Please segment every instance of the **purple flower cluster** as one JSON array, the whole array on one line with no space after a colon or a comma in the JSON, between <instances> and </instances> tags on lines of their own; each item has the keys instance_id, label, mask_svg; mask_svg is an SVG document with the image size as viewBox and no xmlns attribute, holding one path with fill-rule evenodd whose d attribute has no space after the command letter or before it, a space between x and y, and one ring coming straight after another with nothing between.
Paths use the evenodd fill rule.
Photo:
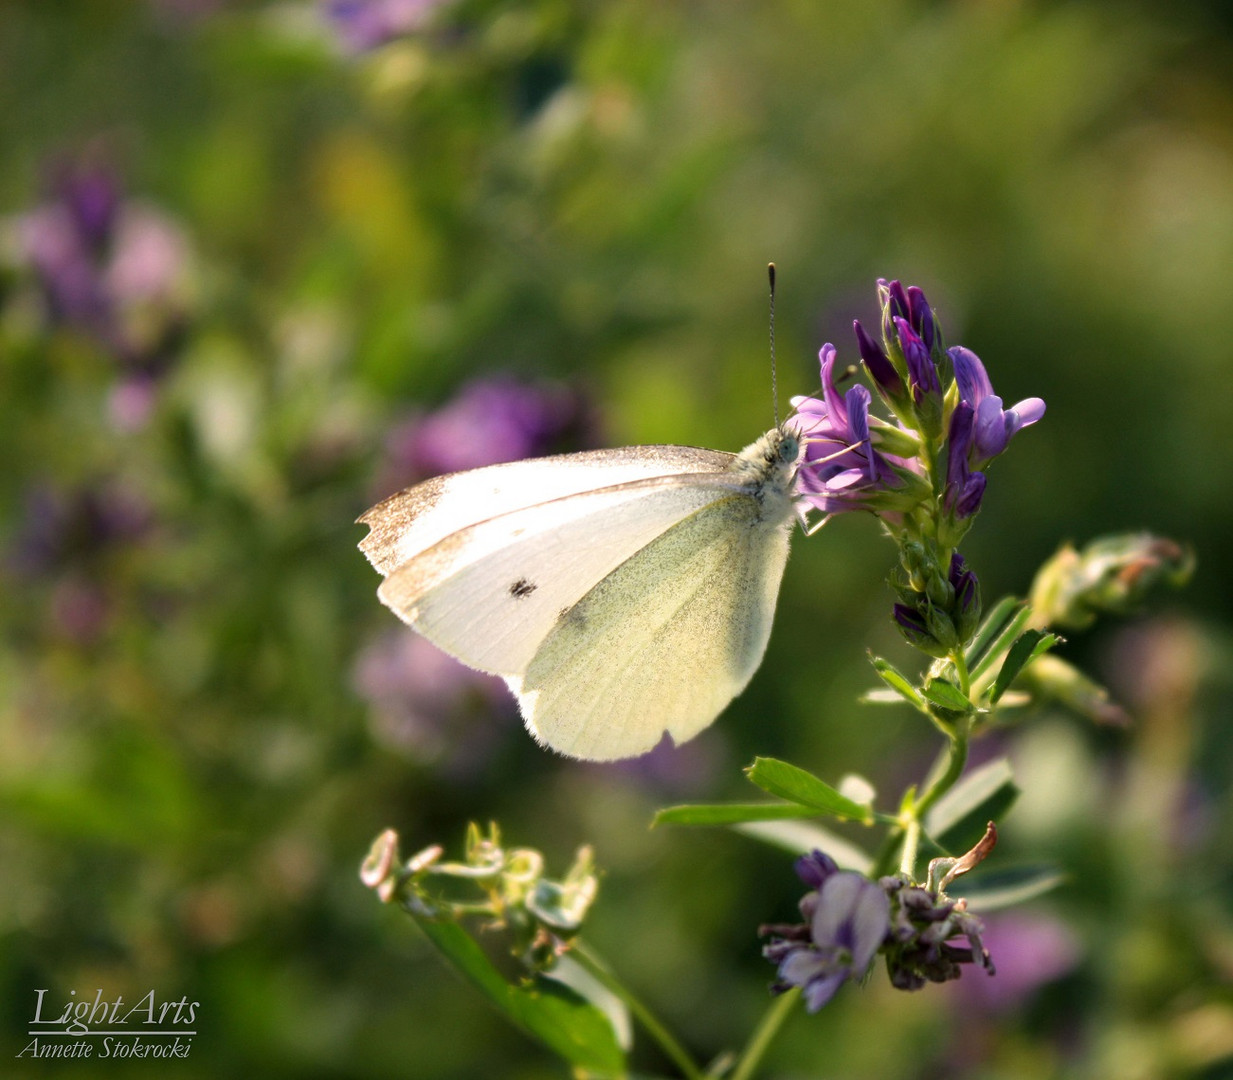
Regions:
<instances>
[{"instance_id":1,"label":"purple flower cluster","mask_svg":"<svg viewBox=\"0 0 1233 1080\"><path fill-rule=\"evenodd\" d=\"M982 943L983 923L966 910L966 901L948 898L898 877L885 877L878 882L884 896L889 897L892 911L890 931L885 951L890 979L895 988L906 990L920 989L928 982L940 983L960 978L962 964L976 963L990 975L996 974L989 952ZM956 937L966 938L968 946L957 946L950 943Z\"/></svg>"},{"instance_id":2,"label":"purple flower cluster","mask_svg":"<svg viewBox=\"0 0 1233 1080\"><path fill-rule=\"evenodd\" d=\"M1029 398L1005 410L976 354L961 346L946 349L936 317L920 288L878 280L882 311L880 344L856 321L854 325L858 351L874 389L896 417L893 425L870 415L871 393L860 384L840 395L835 380L836 349L828 342L820 352L823 398L793 398L798 411L795 420L807 448L797 484L805 501L827 514L869 509L895 525L899 514L915 510L939 491L944 513L954 521L969 519L979 508L987 482L981 469L1005 449L1016 432L1042 418L1045 407L1040 398ZM945 461L945 476L931 475L934 460Z\"/></svg>"},{"instance_id":3,"label":"purple flower cluster","mask_svg":"<svg viewBox=\"0 0 1233 1080\"><path fill-rule=\"evenodd\" d=\"M60 168L46 202L16 218L13 224L16 254L41 296L49 323L83 332L120 363L124 376L112 399L113 419L123 428L140 426L153 403L153 382L169 364L181 338L190 305L190 260L188 244L180 228L161 212L127 200L113 171L95 164L79 164Z\"/></svg>"},{"instance_id":4,"label":"purple flower cluster","mask_svg":"<svg viewBox=\"0 0 1233 1080\"><path fill-rule=\"evenodd\" d=\"M981 505L986 487L985 466L1006 449L1016 432L1042 418L1046 405L1038 398L1028 398L1006 410L977 355L962 346L946 347L937 318L921 289L879 279L881 341L875 339L857 320L853 326L862 363L871 385L894 418L888 422L871 414L872 392L859 384L840 394L836 377L837 350L830 342L820 350L822 397L794 397L795 423L805 448L796 479L801 501L827 515L856 510L875 512L900 546L901 566L891 577L900 598L892 617L906 640L933 656L945 657L969 639L980 619L979 586L956 550Z\"/></svg>"},{"instance_id":5,"label":"purple flower cluster","mask_svg":"<svg viewBox=\"0 0 1233 1080\"><path fill-rule=\"evenodd\" d=\"M862 978L890 929L890 905L885 892L875 883L857 873L839 870L834 860L817 850L798 859L795 866L799 878L812 889L799 901L804 924L778 924L760 928L760 935L773 935L763 950L764 956L778 966L778 977L771 990L779 994L793 987L801 988L808 1012L818 1012L848 978Z\"/></svg>"},{"instance_id":6,"label":"purple flower cluster","mask_svg":"<svg viewBox=\"0 0 1233 1080\"><path fill-rule=\"evenodd\" d=\"M918 989L928 981L942 982L959 977L962 964L975 962L993 974L994 965L981 940L982 925L961 900L954 900L896 877L886 877L875 883L857 872L841 871L833 859L816 849L795 862L796 873L811 890L798 903L804 923L761 926L759 935L771 937L762 954L778 966L778 977L771 990L777 994L799 986L809 1013L818 1011L848 978L862 978L877 952L885 953L892 985L904 990ZM955 937L967 938L967 947L950 944Z\"/></svg>"}]
</instances>

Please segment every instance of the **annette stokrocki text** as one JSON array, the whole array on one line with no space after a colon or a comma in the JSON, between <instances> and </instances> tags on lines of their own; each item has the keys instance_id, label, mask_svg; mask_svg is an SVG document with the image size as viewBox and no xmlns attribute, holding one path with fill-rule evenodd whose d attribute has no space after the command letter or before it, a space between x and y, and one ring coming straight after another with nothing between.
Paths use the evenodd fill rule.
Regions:
<instances>
[{"instance_id":1,"label":"annette stokrocki text","mask_svg":"<svg viewBox=\"0 0 1233 1080\"><path fill-rule=\"evenodd\" d=\"M35 989L33 1013L27 1033L32 1039L14 1056L46 1058L157 1058L188 1057L200 1002L160 997L154 989L130 1002L121 995L106 999L100 987L91 998L80 997L72 990L62 1006L49 999L47 989Z\"/></svg>"}]
</instances>

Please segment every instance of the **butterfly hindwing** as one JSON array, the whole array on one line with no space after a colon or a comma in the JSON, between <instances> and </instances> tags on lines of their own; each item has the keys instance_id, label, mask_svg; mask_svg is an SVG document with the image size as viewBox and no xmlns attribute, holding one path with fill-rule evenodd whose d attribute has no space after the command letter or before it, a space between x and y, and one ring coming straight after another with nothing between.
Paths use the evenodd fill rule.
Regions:
<instances>
[{"instance_id":1,"label":"butterfly hindwing","mask_svg":"<svg viewBox=\"0 0 1233 1080\"><path fill-rule=\"evenodd\" d=\"M602 580L565 615L540 646L524 677L508 680L520 700L527 726L535 737L564 754L595 760L615 760L652 750L666 730L678 744L697 734L746 686L765 652L790 538L786 525L762 520L762 508L752 494L736 492L712 503L670 528Z\"/></svg>"}]
</instances>

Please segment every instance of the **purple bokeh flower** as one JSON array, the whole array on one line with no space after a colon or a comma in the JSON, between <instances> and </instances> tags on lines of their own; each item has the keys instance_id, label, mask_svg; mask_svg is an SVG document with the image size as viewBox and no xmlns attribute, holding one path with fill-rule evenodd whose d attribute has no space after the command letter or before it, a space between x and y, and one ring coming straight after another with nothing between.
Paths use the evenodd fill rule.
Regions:
<instances>
[{"instance_id":1,"label":"purple bokeh flower","mask_svg":"<svg viewBox=\"0 0 1233 1080\"><path fill-rule=\"evenodd\" d=\"M322 5L323 16L345 50L356 54L371 51L393 40L422 30L434 11L449 0L326 0Z\"/></svg>"},{"instance_id":2,"label":"purple bokeh flower","mask_svg":"<svg viewBox=\"0 0 1233 1080\"><path fill-rule=\"evenodd\" d=\"M764 956L778 965L778 979L771 989L778 994L792 987L801 987L808 1012L821 1010L846 979L863 977L890 927L890 906L885 892L877 884L857 873L832 869L835 863L817 851L797 862L797 871L806 883L818 882L817 887L801 899L801 910L808 922L800 927L763 927L763 931L778 934L763 948Z\"/></svg>"},{"instance_id":3,"label":"purple bokeh flower","mask_svg":"<svg viewBox=\"0 0 1233 1080\"><path fill-rule=\"evenodd\" d=\"M68 492L46 484L34 485L26 494L22 523L9 549L7 561L12 570L27 576L53 574L65 568L87 566L112 549L136 542L148 532L154 519L147 502L135 493L113 482L101 481Z\"/></svg>"},{"instance_id":4,"label":"purple bokeh flower","mask_svg":"<svg viewBox=\"0 0 1233 1080\"><path fill-rule=\"evenodd\" d=\"M578 448L595 442L595 422L592 411L579 393L563 385L549 382L523 383L505 375L476 379L464 385L450 401L433 412L410 419L393 430L386 442L386 461L377 485L386 492L440 474Z\"/></svg>"},{"instance_id":5,"label":"purple bokeh flower","mask_svg":"<svg viewBox=\"0 0 1233 1080\"><path fill-rule=\"evenodd\" d=\"M368 704L370 729L376 741L421 762L435 764L456 776L471 776L483 769L498 745L513 703L500 678L470 669L418 635L396 630L384 633L369 643L356 658L352 676L355 693Z\"/></svg>"},{"instance_id":6,"label":"purple bokeh flower","mask_svg":"<svg viewBox=\"0 0 1233 1080\"><path fill-rule=\"evenodd\" d=\"M921 499L919 465L915 460L882 453L875 448L870 425L870 391L862 385L854 386L841 396L834 381L835 347L828 342L820 352L823 398L795 397L791 400L798 413L793 420L805 443L805 454L798 472L798 489L807 502L827 514L861 509L893 512L910 509Z\"/></svg>"},{"instance_id":7,"label":"purple bokeh flower","mask_svg":"<svg viewBox=\"0 0 1233 1080\"><path fill-rule=\"evenodd\" d=\"M638 757L611 763L599 763L584 766L588 771L593 769L597 778L608 777L614 772L619 773L660 796L680 797L701 795L711 790L728 762L728 745L722 731L712 728L700 736L678 746L668 734L650 751Z\"/></svg>"},{"instance_id":8,"label":"purple bokeh flower","mask_svg":"<svg viewBox=\"0 0 1233 1080\"><path fill-rule=\"evenodd\" d=\"M958 989L962 1000L961 1008L967 1011L974 1005L992 1012L1007 1012L1023 1006L1036 991L1071 972L1080 963L1081 949L1076 933L1061 920L1046 914L1022 913L1004 913L987 919L983 934L984 944L998 955L998 977L994 979L962 980Z\"/></svg>"},{"instance_id":9,"label":"purple bokeh flower","mask_svg":"<svg viewBox=\"0 0 1233 1080\"><path fill-rule=\"evenodd\" d=\"M954 346L949 351L961 400L974 411L969 456L971 467L978 468L1004 451L1014 435L1022 428L1033 424L1043 417L1046 407L1044 401L1037 397L1027 398L1004 411L1001 398L993 393L992 385L983 364L975 353L961 346Z\"/></svg>"},{"instance_id":10,"label":"purple bokeh flower","mask_svg":"<svg viewBox=\"0 0 1233 1080\"><path fill-rule=\"evenodd\" d=\"M153 527L153 514L145 499L113 482L102 481L69 492L46 484L33 486L26 493L22 522L4 554L4 568L20 580L22 587L48 588L46 608L54 634L78 644L87 644L98 638L108 625L113 610L115 587L111 560L116 553L143 541Z\"/></svg>"},{"instance_id":11,"label":"purple bokeh flower","mask_svg":"<svg viewBox=\"0 0 1233 1080\"><path fill-rule=\"evenodd\" d=\"M111 402L112 419L121 430L140 427L153 407L153 384L170 363L179 346L191 304L191 262L187 240L179 226L158 210L126 199L115 173L102 165L78 163L58 169L47 201L12 220L14 246L19 262L39 294L50 326L71 328L88 336L119 363L122 375Z\"/></svg>"}]
</instances>

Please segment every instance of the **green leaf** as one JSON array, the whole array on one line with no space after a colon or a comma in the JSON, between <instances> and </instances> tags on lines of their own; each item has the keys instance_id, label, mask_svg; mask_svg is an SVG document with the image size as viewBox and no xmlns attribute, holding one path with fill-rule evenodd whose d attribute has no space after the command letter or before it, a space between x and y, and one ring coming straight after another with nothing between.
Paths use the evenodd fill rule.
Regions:
<instances>
[{"instance_id":1,"label":"green leaf","mask_svg":"<svg viewBox=\"0 0 1233 1080\"><path fill-rule=\"evenodd\" d=\"M906 677L887 661L879 657L870 656L870 661L879 677L901 698L922 711L926 709L925 703L916 689Z\"/></svg>"},{"instance_id":2,"label":"green leaf","mask_svg":"<svg viewBox=\"0 0 1233 1080\"><path fill-rule=\"evenodd\" d=\"M1024 603L997 633L978 661L970 667L970 677L974 680L982 676L1006 651L1017 635L1025 628L1031 617L1031 609Z\"/></svg>"},{"instance_id":3,"label":"green leaf","mask_svg":"<svg viewBox=\"0 0 1233 1080\"><path fill-rule=\"evenodd\" d=\"M628 1005L584 966L575 959L570 952L559 957L555 965L544 977L563 984L601 1011L605 1015L612 1027L618 1043L622 1050L627 1052L633 1045L632 1022Z\"/></svg>"},{"instance_id":4,"label":"green leaf","mask_svg":"<svg viewBox=\"0 0 1233 1080\"><path fill-rule=\"evenodd\" d=\"M662 825L730 825L746 822L815 817L823 812L816 808L795 803L730 803L726 804L688 804L665 808L658 811L651 822L652 828Z\"/></svg>"},{"instance_id":5,"label":"green leaf","mask_svg":"<svg viewBox=\"0 0 1233 1080\"><path fill-rule=\"evenodd\" d=\"M988 762L963 776L926 814L924 824L926 832L945 852L964 851L981 836L988 821L995 821L1004 816L1019 794L1009 762L1005 757Z\"/></svg>"},{"instance_id":6,"label":"green leaf","mask_svg":"<svg viewBox=\"0 0 1233 1080\"><path fill-rule=\"evenodd\" d=\"M946 711L963 715L971 713L974 708L973 704L955 685L944 679L934 679L926 684L922 690L925 697L933 705Z\"/></svg>"},{"instance_id":7,"label":"green leaf","mask_svg":"<svg viewBox=\"0 0 1233 1080\"><path fill-rule=\"evenodd\" d=\"M1047 864L1039 864L1005 868L991 871L982 869L970 878L962 878L962 888L953 889L953 895L965 897L973 910L979 914L1020 904L1050 891L1066 880L1066 875L1057 867Z\"/></svg>"},{"instance_id":8,"label":"green leaf","mask_svg":"<svg viewBox=\"0 0 1233 1080\"><path fill-rule=\"evenodd\" d=\"M1058 643L1061 639L1056 635L1038 630L1032 629L1023 633L1012 645L990 691L989 700L990 704L995 704L1020 672L1035 659Z\"/></svg>"},{"instance_id":9,"label":"green leaf","mask_svg":"<svg viewBox=\"0 0 1233 1080\"><path fill-rule=\"evenodd\" d=\"M769 793L843 819L872 823L873 817L870 808L861 806L809 772L775 758L759 757L745 771L751 781Z\"/></svg>"},{"instance_id":10,"label":"green leaf","mask_svg":"<svg viewBox=\"0 0 1233 1080\"><path fill-rule=\"evenodd\" d=\"M965 659L971 672L975 672L977 664L984 660L993 642L1005 629L1008 622L1017 610L1025 610L1026 605L1016 597L1008 595L1001 598L987 613L975 635L965 650Z\"/></svg>"},{"instance_id":11,"label":"green leaf","mask_svg":"<svg viewBox=\"0 0 1233 1080\"><path fill-rule=\"evenodd\" d=\"M622 1075L625 1071L625 1058L612 1025L604 1013L562 983L543 977L536 977L523 986L508 983L469 934L455 922L434 920L410 911L417 923L450 963L516 1026L539 1041L574 1066L604 1075Z\"/></svg>"},{"instance_id":12,"label":"green leaf","mask_svg":"<svg viewBox=\"0 0 1233 1080\"><path fill-rule=\"evenodd\" d=\"M832 857L840 867L866 874L871 870L874 861L861 848L815 822L785 821L750 822L735 825L734 830L792 854L799 855L817 849Z\"/></svg>"}]
</instances>

